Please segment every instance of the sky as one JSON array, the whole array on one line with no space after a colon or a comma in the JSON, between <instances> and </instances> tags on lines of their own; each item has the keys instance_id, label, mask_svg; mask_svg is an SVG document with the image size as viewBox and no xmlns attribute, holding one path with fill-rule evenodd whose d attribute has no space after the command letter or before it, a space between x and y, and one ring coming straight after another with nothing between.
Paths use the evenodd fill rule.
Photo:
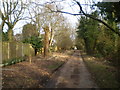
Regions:
<instances>
[{"instance_id":1,"label":"sky","mask_svg":"<svg viewBox=\"0 0 120 90\"><path fill-rule=\"evenodd\" d=\"M61 11L64 11L72 13L78 13L79 12L79 8L78 5L74 4L73 0L66 0L60 4L65 8ZM18 33L21 33L22 32L22 28L25 24L29 23L29 21L21 20L23 21L19 21L15 26L13 30L14 30L14 35ZM63 14L68 20L72 27L76 27L76 23L78 22L79 16L74 16L66 14ZM83 5L83 10L87 12L90 12L90 8L87 6ZM87 2L88 4L88 2L88 0L81 0L76 0L78 1L82 4L85 4ZM40 0L40 2L42 3L51 1L49 0ZM34 2L38 2L39 0L30 0L30 1ZM6 32L7 28L5 25L4 32L5 30ZM90 5L92 1L92 0L90 0L89 1L91 2L89 2ZM102 1L100 0L94 0L95 1ZM27 0L25 0L27 1L29 0ZM1 19L0 21L1 23Z\"/></svg>"}]
</instances>

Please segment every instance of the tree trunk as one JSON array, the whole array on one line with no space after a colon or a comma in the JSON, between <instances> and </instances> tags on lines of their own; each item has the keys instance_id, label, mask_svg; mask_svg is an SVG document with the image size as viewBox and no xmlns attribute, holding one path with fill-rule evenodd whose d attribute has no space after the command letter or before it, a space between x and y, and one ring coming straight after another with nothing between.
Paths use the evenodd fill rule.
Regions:
<instances>
[{"instance_id":1,"label":"tree trunk","mask_svg":"<svg viewBox=\"0 0 120 90\"><path fill-rule=\"evenodd\" d=\"M88 39L86 38L84 38L85 47L87 54L91 54L89 55L93 54L91 52L91 48L89 44L90 44Z\"/></svg>"},{"instance_id":2,"label":"tree trunk","mask_svg":"<svg viewBox=\"0 0 120 90\"><path fill-rule=\"evenodd\" d=\"M8 37L9 41L12 41L13 39L13 31L14 30L10 29L8 31Z\"/></svg>"},{"instance_id":3,"label":"tree trunk","mask_svg":"<svg viewBox=\"0 0 120 90\"><path fill-rule=\"evenodd\" d=\"M37 49L35 49L35 57L37 54Z\"/></svg>"},{"instance_id":4,"label":"tree trunk","mask_svg":"<svg viewBox=\"0 0 120 90\"><path fill-rule=\"evenodd\" d=\"M3 28L5 23L4 19L1 24L1 29L3 33Z\"/></svg>"},{"instance_id":5,"label":"tree trunk","mask_svg":"<svg viewBox=\"0 0 120 90\"><path fill-rule=\"evenodd\" d=\"M54 36L54 31L55 30L51 29L51 32L49 44L51 47L52 43Z\"/></svg>"},{"instance_id":6,"label":"tree trunk","mask_svg":"<svg viewBox=\"0 0 120 90\"><path fill-rule=\"evenodd\" d=\"M95 54L95 51L97 50L95 50L97 42L97 39L94 40L93 49L93 54Z\"/></svg>"},{"instance_id":7,"label":"tree trunk","mask_svg":"<svg viewBox=\"0 0 120 90\"><path fill-rule=\"evenodd\" d=\"M116 59L117 57L117 78L119 85L119 89L120 87L120 36L118 39L118 46L117 55Z\"/></svg>"},{"instance_id":8,"label":"tree trunk","mask_svg":"<svg viewBox=\"0 0 120 90\"><path fill-rule=\"evenodd\" d=\"M49 52L49 27L47 25L44 29L45 33L44 40L44 57L48 56Z\"/></svg>"}]
</instances>

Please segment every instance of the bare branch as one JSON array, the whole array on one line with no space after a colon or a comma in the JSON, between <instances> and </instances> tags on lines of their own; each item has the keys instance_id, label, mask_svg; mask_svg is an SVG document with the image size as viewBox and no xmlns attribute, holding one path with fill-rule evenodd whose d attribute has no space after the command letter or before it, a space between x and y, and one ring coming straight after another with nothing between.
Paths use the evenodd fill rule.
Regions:
<instances>
[{"instance_id":1,"label":"bare branch","mask_svg":"<svg viewBox=\"0 0 120 90\"><path fill-rule=\"evenodd\" d=\"M89 14L86 14L83 10L81 5L80 2L79 2L75 0L72 0L76 2L80 9L80 12L77 14L75 14L68 12L56 10L57 11L52 10L49 8L51 11L52 12L58 12L67 14L76 16L79 15L85 15L85 16L97 21L103 24L113 32L117 34L119 36L120 36L120 32L115 30L116 29L114 29L109 25L103 21L97 18L96 18Z\"/></svg>"},{"instance_id":2,"label":"bare branch","mask_svg":"<svg viewBox=\"0 0 120 90\"><path fill-rule=\"evenodd\" d=\"M55 11L51 10L51 12L58 12L67 14L76 16L77 15L84 15L79 13L78 14L68 13L70 12L58 11L60 10Z\"/></svg>"},{"instance_id":3,"label":"bare branch","mask_svg":"<svg viewBox=\"0 0 120 90\"><path fill-rule=\"evenodd\" d=\"M2 32L4 28L5 23L8 27L8 30L12 30L18 21L25 19L26 18L22 16L25 16L22 14L24 14L23 10L25 10L24 7L22 0L16 0L12 2L12 0L8 1L3 1L2 3L2 7L3 11L1 11L2 15L2 25L1 23L2 27Z\"/></svg>"}]
</instances>

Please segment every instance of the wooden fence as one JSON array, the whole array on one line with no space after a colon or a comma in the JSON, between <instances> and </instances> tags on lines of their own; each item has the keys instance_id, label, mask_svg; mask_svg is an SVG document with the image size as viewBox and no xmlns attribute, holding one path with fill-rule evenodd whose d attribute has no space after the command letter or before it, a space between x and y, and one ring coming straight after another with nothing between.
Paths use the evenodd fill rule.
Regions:
<instances>
[{"instance_id":1,"label":"wooden fence","mask_svg":"<svg viewBox=\"0 0 120 90\"><path fill-rule=\"evenodd\" d=\"M2 42L2 62L4 62L5 60L5 62L11 59L24 57L25 55L28 56L33 56L34 54L34 50L30 44L26 44L19 42Z\"/></svg>"}]
</instances>

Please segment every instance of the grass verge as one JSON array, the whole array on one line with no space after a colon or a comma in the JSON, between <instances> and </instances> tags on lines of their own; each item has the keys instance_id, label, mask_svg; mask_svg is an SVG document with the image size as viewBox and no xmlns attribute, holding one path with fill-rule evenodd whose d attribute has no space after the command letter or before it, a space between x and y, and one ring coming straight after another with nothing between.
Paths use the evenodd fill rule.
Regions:
<instances>
[{"instance_id":1,"label":"grass verge","mask_svg":"<svg viewBox=\"0 0 120 90\"><path fill-rule=\"evenodd\" d=\"M50 65L47 66L48 69L50 69L54 72L55 71L65 63L66 62L60 61L62 62L58 62L54 64Z\"/></svg>"},{"instance_id":2,"label":"grass verge","mask_svg":"<svg viewBox=\"0 0 120 90\"><path fill-rule=\"evenodd\" d=\"M91 56L89 56L82 52L82 56L86 65L91 73L98 86L101 88L118 88L119 86L119 85L116 78L116 72L117 72L115 68L113 66L107 65L99 61L95 58L94 58Z\"/></svg>"},{"instance_id":3,"label":"grass verge","mask_svg":"<svg viewBox=\"0 0 120 90\"><path fill-rule=\"evenodd\" d=\"M25 59L24 57L19 57L21 58L16 58L5 60L7 61L1 62L4 64L0 65L3 67L15 64L26 60Z\"/></svg>"}]
</instances>

